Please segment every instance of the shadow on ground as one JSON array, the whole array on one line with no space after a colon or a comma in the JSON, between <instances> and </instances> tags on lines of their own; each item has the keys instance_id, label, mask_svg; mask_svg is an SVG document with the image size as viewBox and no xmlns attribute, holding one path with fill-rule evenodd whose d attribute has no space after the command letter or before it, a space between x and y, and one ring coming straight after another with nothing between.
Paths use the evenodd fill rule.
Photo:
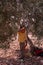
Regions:
<instances>
[{"instance_id":1,"label":"shadow on ground","mask_svg":"<svg viewBox=\"0 0 43 65\"><path fill-rule=\"evenodd\" d=\"M41 57L37 57L33 56L35 57L30 57L27 59L26 57L24 60L11 58L0 58L0 65L43 65L43 58Z\"/></svg>"}]
</instances>

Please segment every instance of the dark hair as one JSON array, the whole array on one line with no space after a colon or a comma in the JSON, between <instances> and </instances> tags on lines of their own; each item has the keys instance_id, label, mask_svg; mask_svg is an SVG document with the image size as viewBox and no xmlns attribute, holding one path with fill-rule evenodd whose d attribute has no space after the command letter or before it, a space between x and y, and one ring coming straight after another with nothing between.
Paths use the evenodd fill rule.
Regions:
<instances>
[{"instance_id":1,"label":"dark hair","mask_svg":"<svg viewBox=\"0 0 43 65\"><path fill-rule=\"evenodd\" d=\"M20 28L23 28L24 26L25 25L20 25Z\"/></svg>"}]
</instances>

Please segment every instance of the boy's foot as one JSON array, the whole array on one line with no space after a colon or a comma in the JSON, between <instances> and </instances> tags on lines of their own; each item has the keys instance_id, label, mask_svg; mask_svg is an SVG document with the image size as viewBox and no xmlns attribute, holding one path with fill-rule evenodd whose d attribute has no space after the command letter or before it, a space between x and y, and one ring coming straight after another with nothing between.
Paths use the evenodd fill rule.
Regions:
<instances>
[{"instance_id":1,"label":"boy's foot","mask_svg":"<svg viewBox=\"0 0 43 65\"><path fill-rule=\"evenodd\" d=\"M24 57L19 57L19 59L24 59Z\"/></svg>"}]
</instances>

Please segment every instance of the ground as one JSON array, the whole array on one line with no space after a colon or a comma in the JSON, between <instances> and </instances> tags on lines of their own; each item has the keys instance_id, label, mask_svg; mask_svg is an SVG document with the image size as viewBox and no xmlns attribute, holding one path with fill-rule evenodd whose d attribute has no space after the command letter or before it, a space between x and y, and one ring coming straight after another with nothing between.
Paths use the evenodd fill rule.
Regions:
<instances>
[{"instance_id":1,"label":"ground","mask_svg":"<svg viewBox=\"0 0 43 65\"><path fill-rule=\"evenodd\" d=\"M14 38L15 37L11 38L14 40L11 41L10 42L10 48L5 50L1 49L0 50L0 65L43 65L43 57L37 57L35 56L27 58L29 59L26 58L23 60L18 59L20 55L20 49L19 44L17 38L15 41ZM29 47L29 46L28 45L28 47Z\"/></svg>"}]
</instances>

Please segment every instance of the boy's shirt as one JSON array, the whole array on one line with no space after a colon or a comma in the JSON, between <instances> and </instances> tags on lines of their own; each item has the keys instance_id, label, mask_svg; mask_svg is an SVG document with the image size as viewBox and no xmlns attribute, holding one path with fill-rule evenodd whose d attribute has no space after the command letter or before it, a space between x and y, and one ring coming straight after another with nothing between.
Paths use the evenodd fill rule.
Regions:
<instances>
[{"instance_id":1,"label":"boy's shirt","mask_svg":"<svg viewBox=\"0 0 43 65\"><path fill-rule=\"evenodd\" d=\"M25 28L23 28L19 30L18 33L18 41L21 42L25 42L26 39L27 41L27 36Z\"/></svg>"}]
</instances>

